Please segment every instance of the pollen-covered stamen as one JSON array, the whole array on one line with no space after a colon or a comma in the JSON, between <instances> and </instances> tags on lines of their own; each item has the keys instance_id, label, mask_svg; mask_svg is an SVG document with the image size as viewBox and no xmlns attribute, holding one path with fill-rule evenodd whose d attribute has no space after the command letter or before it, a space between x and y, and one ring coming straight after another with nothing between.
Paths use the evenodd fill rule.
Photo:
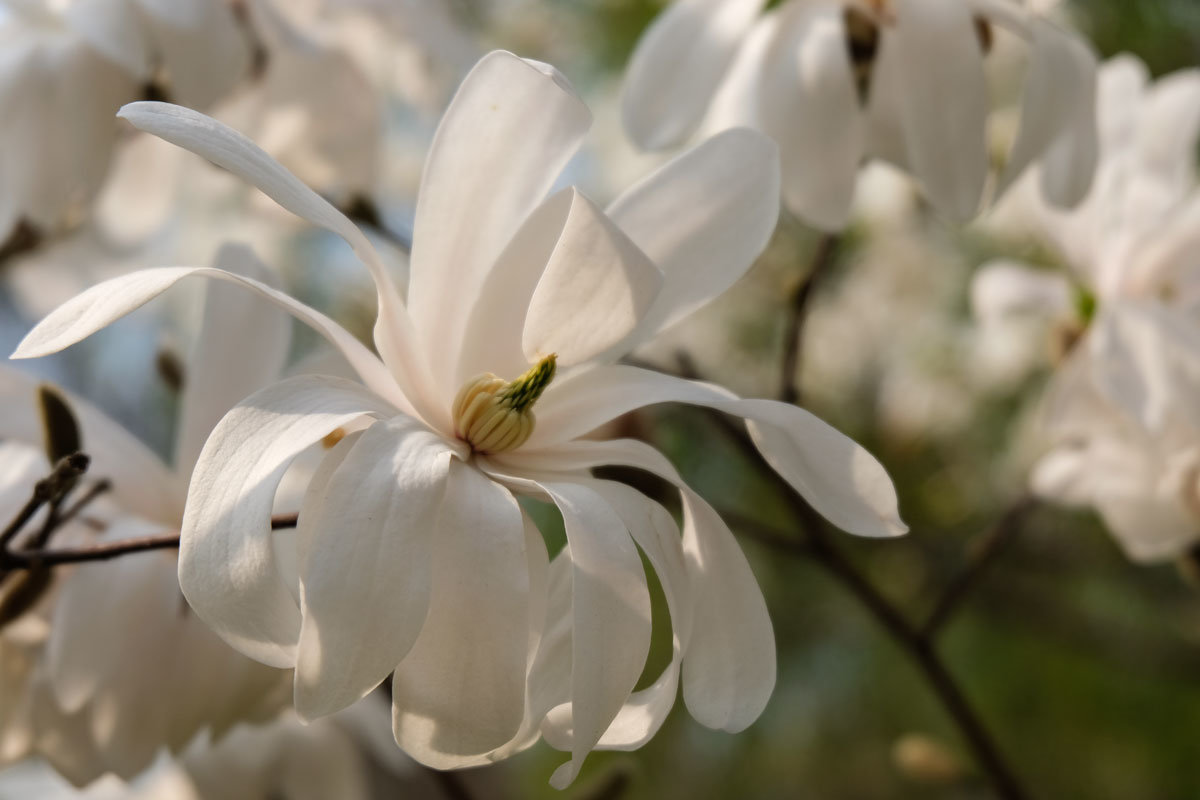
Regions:
<instances>
[{"instance_id":1,"label":"pollen-covered stamen","mask_svg":"<svg viewBox=\"0 0 1200 800\"><path fill-rule=\"evenodd\" d=\"M531 408L552 380L556 370L556 356L552 354L544 358L517 379L507 382L491 373L484 373L466 382L459 391L452 406L452 415L457 436L470 444L476 452L495 453L514 449L524 443L532 433L536 421Z\"/></svg>"}]
</instances>

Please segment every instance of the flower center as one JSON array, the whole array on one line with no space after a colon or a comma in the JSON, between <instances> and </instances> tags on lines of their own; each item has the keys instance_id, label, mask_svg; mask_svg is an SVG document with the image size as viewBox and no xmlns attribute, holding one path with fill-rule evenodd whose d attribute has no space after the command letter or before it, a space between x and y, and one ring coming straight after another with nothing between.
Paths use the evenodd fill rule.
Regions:
<instances>
[{"instance_id":1,"label":"flower center","mask_svg":"<svg viewBox=\"0 0 1200 800\"><path fill-rule=\"evenodd\" d=\"M552 354L541 360L525 373L511 382L507 382L491 373L484 373L467 381L459 390L453 404L452 415L456 436L470 444L476 452L497 453L514 449L524 443L532 433L536 421L531 408L552 380L556 370L556 355Z\"/></svg>"}]
</instances>

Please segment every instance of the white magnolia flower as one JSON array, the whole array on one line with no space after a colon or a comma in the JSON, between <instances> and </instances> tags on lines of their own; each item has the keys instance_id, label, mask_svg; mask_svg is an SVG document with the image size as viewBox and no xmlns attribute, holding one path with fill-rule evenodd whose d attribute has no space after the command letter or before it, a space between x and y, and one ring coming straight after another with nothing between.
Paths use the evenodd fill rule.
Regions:
<instances>
[{"instance_id":1,"label":"white magnolia flower","mask_svg":"<svg viewBox=\"0 0 1200 800\"><path fill-rule=\"evenodd\" d=\"M178 752L205 728L220 736L239 720L269 720L286 702L290 675L251 660L227 646L189 610L179 590L175 552L161 551L125 556L109 563L56 569L53 598L45 617L49 629L39 650L37 670L15 694L32 698L32 746L72 783L82 786L109 771L127 779L145 769L164 746ZM83 448L92 458L89 475L111 481L114 508L82 542L56 536L52 545L100 543L168 533L181 527L188 478L208 433L225 412L247 394L280 376L290 343L290 318L227 285L215 284L207 292L199 343L187 365L173 469L111 419L78 397L68 397L79 423ZM0 437L14 441L35 441L41 430L35 401L37 381L7 367L0 372ZM263 274L248 251L230 246L219 255L217 263L240 272ZM43 456L39 467L43 476L49 468Z\"/></svg>"},{"instance_id":2,"label":"white magnolia flower","mask_svg":"<svg viewBox=\"0 0 1200 800\"><path fill-rule=\"evenodd\" d=\"M994 262L981 268L972 290L974 310L983 323L1002 331L1007 319L1020 315L1050 319L1066 332L1071 351L1056 372L1047 405L1046 432L1055 446L1035 473L1035 486L1049 497L1096 506L1133 559L1148 560L1173 556L1200 535L1194 471L1200 438L1200 414L1196 413L1200 382L1200 194L1195 187L1195 148L1200 129L1200 70L1185 70L1150 84L1146 67L1131 56L1119 56L1106 63L1100 73L1099 107L1102 157L1092 190L1081 206L1069 213L1047 207L1034 192L1016 190L1011 202L1024 202L1037 231L1055 249L1070 269L1070 276L1013 262Z\"/></svg>"},{"instance_id":3,"label":"white magnolia flower","mask_svg":"<svg viewBox=\"0 0 1200 800\"><path fill-rule=\"evenodd\" d=\"M0 26L0 139L0 239L22 222L45 234L76 221L103 181L117 133L111 114L123 104L136 99L152 81L168 89L174 99L189 105L206 106L225 94L250 65L250 46L226 0L179 0L167 3L150 0L25 0L5 3L7 14Z\"/></svg>"},{"instance_id":4,"label":"white magnolia flower","mask_svg":"<svg viewBox=\"0 0 1200 800\"><path fill-rule=\"evenodd\" d=\"M978 211L988 176L987 124L990 105L983 64L996 26L1027 41L1031 60L1025 83L1021 129L998 182L1001 190L1034 162L1043 163L1043 190L1053 203L1072 206L1087 192L1095 159L1094 56L1082 40L1004 0L791 0L763 14L764 0L677 0L648 28L630 62L624 93L624 119L631 139L651 150L676 144L694 132L712 105L715 124L748 124L765 131L781 145L784 200L791 211L820 229L839 230L847 224L859 168L866 159L879 158L911 173L937 211L954 220L968 219Z\"/></svg>"},{"instance_id":5,"label":"white magnolia flower","mask_svg":"<svg viewBox=\"0 0 1200 800\"><path fill-rule=\"evenodd\" d=\"M776 223L779 190L776 148L754 131L731 130L670 162L603 211L572 186L546 196L588 129L591 116L562 76L551 67L495 51L467 76L441 122L427 160L417 207L407 304L360 230L244 137L197 113L164 104L134 104L121 112L130 121L247 178L287 209L344 237L372 271L378 292L377 357L329 318L258 282L213 268L161 268L106 282L67 303L34 328L15 355L29 358L67 347L193 274L237 283L275 301L328 338L356 369L362 382L302 376L266 388L241 402L212 432L192 476L183 527L179 582L196 612L237 649L270 665L295 668L295 707L309 720L351 705L393 672L393 731L400 746L421 762L443 769L489 763L531 745L541 735L573 755L552 780L566 786L593 747L634 749L655 733L673 704L680 681L691 714L709 727L737 731L752 723L766 703L775 679L774 641L763 598L730 530L660 454L639 441L592 441L586 434L623 413L654 403L684 401L744 417L766 460L832 522L853 533L884 537L904 532L890 480L875 458L803 409L614 363L615 358L728 288L763 249ZM309 484L294 533L272 534L268 522L278 482L294 456L321 441L336 441ZM674 659L655 683L635 694L650 639L650 605L639 547L658 573L673 617ZM665 508L623 485L591 477L589 467L625 464L658 474L679 487L685 508L682 536ZM564 516L568 547L549 564L544 542L516 497L549 499Z\"/></svg>"}]
</instances>

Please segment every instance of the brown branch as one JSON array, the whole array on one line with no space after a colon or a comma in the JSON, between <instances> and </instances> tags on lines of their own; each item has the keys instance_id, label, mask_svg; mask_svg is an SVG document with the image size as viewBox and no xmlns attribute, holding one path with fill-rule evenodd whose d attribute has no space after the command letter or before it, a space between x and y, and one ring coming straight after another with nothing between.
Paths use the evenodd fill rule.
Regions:
<instances>
[{"instance_id":1,"label":"brown branch","mask_svg":"<svg viewBox=\"0 0 1200 800\"><path fill-rule=\"evenodd\" d=\"M933 640L950 620L985 572L999 557L1016 537L1029 513L1036 505L1036 500L1026 494L1012 504L990 530L972 541L965 565L943 591L922 628L923 635Z\"/></svg>"},{"instance_id":2,"label":"brown branch","mask_svg":"<svg viewBox=\"0 0 1200 800\"><path fill-rule=\"evenodd\" d=\"M816 284L834 261L840 240L840 234L827 233L820 238L812 255L808 272L794 290L788 306L781 361L779 398L786 403L800 403L800 390L798 384L798 373L801 359L803 326L806 320L810 300Z\"/></svg>"},{"instance_id":3,"label":"brown branch","mask_svg":"<svg viewBox=\"0 0 1200 800\"><path fill-rule=\"evenodd\" d=\"M0 534L0 550L5 550L21 530L43 505L58 501L73 487L78 478L84 474L90 462L89 458L80 452L60 459L49 475L36 483L30 498L18 513Z\"/></svg>"}]
</instances>

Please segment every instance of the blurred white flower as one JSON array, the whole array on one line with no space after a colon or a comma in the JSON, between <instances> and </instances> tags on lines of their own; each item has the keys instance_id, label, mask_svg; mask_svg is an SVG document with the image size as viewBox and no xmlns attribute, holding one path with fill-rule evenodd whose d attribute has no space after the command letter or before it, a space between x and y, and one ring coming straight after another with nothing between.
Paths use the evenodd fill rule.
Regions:
<instances>
[{"instance_id":1,"label":"blurred white flower","mask_svg":"<svg viewBox=\"0 0 1200 800\"><path fill-rule=\"evenodd\" d=\"M220 640L188 608L179 590L175 553L164 551L125 556L111 563L56 570L54 598L44 617L48 629L38 655L38 668L15 695L31 699L32 747L73 783L81 786L110 771L126 779L146 769L163 746L178 752L205 728L218 737L237 721L270 719L286 703L290 675L247 659ZM281 375L290 340L290 318L226 284L213 284L207 293L198 345L186 367L173 469L169 467L135 438L79 397L68 401L79 422L85 451L93 456L89 474L111 481L114 508L81 543L103 543L179 530L188 478L210 429L235 402ZM37 382L8 368L0 373L0 438L27 442L41 431L34 401ZM219 255L217 264L243 273L264 274L247 250L230 246ZM39 468L43 474L50 468L43 458ZM54 544L69 545L59 533Z\"/></svg>"},{"instance_id":2,"label":"blurred white flower","mask_svg":"<svg viewBox=\"0 0 1200 800\"><path fill-rule=\"evenodd\" d=\"M169 91L176 101L205 107L226 92L248 67L251 47L226 0L27 0L5 4L9 12L0 26L0 142L0 239L5 239L21 222L42 234L75 224L103 182L117 132L111 116L122 104L138 98L151 82Z\"/></svg>"},{"instance_id":3,"label":"blurred white flower","mask_svg":"<svg viewBox=\"0 0 1200 800\"><path fill-rule=\"evenodd\" d=\"M1085 201L1071 213L1048 207L1028 186L1017 187L1000 213L1003 218L1027 219L1070 268L1070 276L1008 261L987 263L976 276L971 298L977 317L1002 335L1008 319L1020 315L1051 320L1063 333L1066 357L1056 371L1047 401L1046 432L1055 447L1035 473L1035 486L1045 494L1067 501L1096 506L1132 557L1143 560L1175 556L1187 542L1200 538L1200 505L1196 504L1195 466L1200 437L1200 315L1200 193L1195 190L1195 148L1200 129L1200 70L1180 71L1151 84L1144 64L1129 56L1118 56L1102 66L1099 84L1101 159L1093 186Z\"/></svg>"},{"instance_id":4,"label":"blurred white flower","mask_svg":"<svg viewBox=\"0 0 1200 800\"><path fill-rule=\"evenodd\" d=\"M656 402L685 402L743 416L767 461L822 514L847 531L879 537L904 533L891 481L873 456L801 408L770 401L743 400L720 388L612 363L614 359L727 289L753 262L775 227L779 192L776 147L754 131L731 130L678 157L602 211L572 186L545 197L589 128L590 114L562 76L550 67L498 51L482 59L460 87L435 136L418 199L407 304L358 228L248 140L205 116L164 104L134 104L121 112L127 119L246 178L292 212L342 236L371 270L378 291L377 357L329 318L254 280L212 268L162 268L103 283L61 307L30 333L15 355L29 358L67 347L193 274L235 282L273 300L325 335L346 356L364 383L306 376L275 384L242 401L212 432L192 476L183 528L179 581L195 611L237 649L271 665L295 668L295 707L309 719L347 707L393 673L393 731L399 745L421 762L443 769L489 763L527 747L541 735L573 757L554 774L555 786L569 784L590 749L638 747L659 729L681 683L692 716L710 727L737 732L758 717L775 683L774 641L761 592L730 530L658 452L636 441L594 441L585 435L621 414ZM280 478L295 456L320 441L336 441L308 486L295 533L272 535L268 521ZM650 688L632 692L645 664L650 632L649 596L639 546L659 575L673 619L673 661ZM682 537L666 509L624 485L591 477L590 467L619 463L656 473L680 488L684 509ZM516 497L553 501L565 519L568 546L550 564L541 536Z\"/></svg>"},{"instance_id":5,"label":"blurred white flower","mask_svg":"<svg viewBox=\"0 0 1200 800\"><path fill-rule=\"evenodd\" d=\"M999 193L1033 163L1042 163L1042 190L1054 204L1074 206L1087 192L1095 160L1094 77L1096 59L1083 39L1059 29L1020 6L999 0L792 0L762 14L763 0L677 0L646 30L629 64L624 95L624 118L630 137L646 149L675 145L695 131L708 112L715 127L743 124L762 129L781 145L784 202L792 212L818 228L833 231L847 226L859 168L865 160L878 157L910 173L939 213L953 220L970 219L979 210L989 172L987 125L990 108L984 63L997 28L1024 39L1030 52L1020 130L997 183Z\"/></svg>"}]
</instances>

